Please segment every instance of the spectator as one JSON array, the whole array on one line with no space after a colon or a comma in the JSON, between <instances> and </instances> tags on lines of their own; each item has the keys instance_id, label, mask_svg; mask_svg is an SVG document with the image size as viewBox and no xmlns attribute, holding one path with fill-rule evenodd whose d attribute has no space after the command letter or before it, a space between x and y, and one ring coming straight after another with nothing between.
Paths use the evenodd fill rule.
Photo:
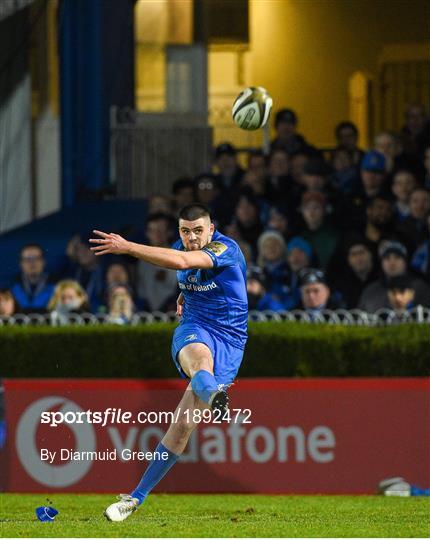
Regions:
<instances>
[{"instance_id":1,"label":"spectator","mask_svg":"<svg viewBox=\"0 0 430 540\"><path fill-rule=\"evenodd\" d=\"M385 157L380 153L375 151L371 151L366 153L361 164L361 180L362 184L361 189L361 193L368 199L372 198L382 193L385 177Z\"/></svg>"},{"instance_id":2,"label":"spectator","mask_svg":"<svg viewBox=\"0 0 430 540\"><path fill-rule=\"evenodd\" d=\"M134 306L132 296L129 288L121 285L115 285L111 287L108 296L108 305L109 309L108 314L108 321L113 324L117 324L121 325L130 323L134 313Z\"/></svg>"},{"instance_id":3,"label":"spectator","mask_svg":"<svg viewBox=\"0 0 430 540\"><path fill-rule=\"evenodd\" d=\"M244 172L237 162L237 152L235 148L232 144L226 142L217 146L215 150L215 158L214 165L217 170L216 179L222 190L233 191L237 189L241 182Z\"/></svg>"},{"instance_id":4,"label":"spectator","mask_svg":"<svg viewBox=\"0 0 430 540\"><path fill-rule=\"evenodd\" d=\"M269 293L278 293L287 279L289 272L286 257L286 246L282 235L274 231L267 231L262 233L258 240L258 256L257 263L260 268L262 268L266 278L267 289Z\"/></svg>"},{"instance_id":5,"label":"spectator","mask_svg":"<svg viewBox=\"0 0 430 540\"><path fill-rule=\"evenodd\" d=\"M267 227L268 230L276 231L281 234L286 242L290 239L292 235L289 227L289 223L288 218L284 212L280 209L275 206L270 208L268 216Z\"/></svg>"},{"instance_id":6,"label":"spectator","mask_svg":"<svg viewBox=\"0 0 430 540\"><path fill-rule=\"evenodd\" d=\"M174 182L172 186L173 204L176 215L181 208L185 206L194 202L195 195L194 191L195 187L194 182L191 178L187 177L181 177Z\"/></svg>"},{"instance_id":7,"label":"spectator","mask_svg":"<svg viewBox=\"0 0 430 540\"><path fill-rule=\"evenodd\" d=\"M426 217L427 233L427 237L419 246L415 251L412 257L411 264L411 268L415 271L423 275L428 283L430 280L430 212Z\"/></svg>"},{"instance_id":8,"label":"spectator","mask_svg":"<svg viewBox=\"0 0 430 540\"><path fill-rule=\"evenodd\" d=\"M363 235L369 243L375 256L376 254L378 245L381 239L393 236L395 232L393 220L393 210L391 201L383 196L375 196L374 198L369 200L366 209L366 220L364 228L362 229Z\"/></svg>"},{"instance_id":9,"label":"spectator","mask_svg":"<svg viewBox=\"0 0 430 540\"><path fill-rule=\"evenodd\" d=\"M176 305L177 289L176 271L155 266L141 260L137 262L136 272L137 280L137 294L140 300L147 303L151 311L159 310L164 311L174 310ZM160 247L170 247L173 240L170 217L163 214L157 214L149 216L146 225L146 234L148 245Z\"/></svg>"},{"instance_id":10,"label":"spectator","mask_svg":"<svg viewBox=\"0 0 430 540\"><path fill-rule=\"evenodd\" d=\"M336 309L340 307L340 304L334 301L331 297L331 292L326 280L324 272L318 269L310 268L305 268L300 272L299 281L301 300L299 307L299 309L305 309L311 317L319 318L318 317L324 309Z\"/></svg>"},{"instance_id":11,"label":"spectator","mask_svg":"<svg viewBox=\"0 0 430 540\"><path fill-rule=\"evenodd\" d=\"M45 269L46 264L43 249L38 244L28 244L21 249L20 256L20 262L21 274L18 281L12 286L11 291L20 307L22 312L26 313L35 312L45 312L48 303L54 290L53 284L49 282L49 277Z\"/></svg>"},{"instance_id":12,"label":"spectator","mask_svg":"<svg viewBox=\"0 0 430 540\"><path fill-rule=\"evenodd\" d=\"M61 273L63 279L75 280L83 287L87 295L92 312L96 312L101 305L104 286L104 275L102 264L100 260L90 249L87 243L83 242L80 235L74 235L69 241L66 250L66 260Z\"/></svg>"},{"instance_id":13,"label":"spectator","mask_svg":"<svg viewBox=\"0 0 430 540\"><path fill-rule=\"evenodd\" d=\"M401 136L406 153L418 156L420 159L423 155L425 147L430 143L430 122L424 106L421 104L415 103L407 106L405 112L405 124L401 131Z\"/></svg>"},{"instance_id":14,"label":"spectator","mask_svg":"<svg viewBox=\"0 0 430 540\"><path fill-rule=\"evenodd\" d=\"M331 289L339 292L345 304L347 309L352 309L357 307L361 295L365 287L376 279L378 273L373 258L372 250L365 238L356 235L348 240L346 247L346 263L344 268L332 275L330 279Z\"/></svg>"},{"instance_id":15,"label":"spectator","mask_svg":"<svg viewBox=\"0 0 430 540\"><path fill-rule=\"evenodd\" d=\"M417 185L417 181L413 173L407 170L398 170L394 175L393 179L392 188L391 187L393 193L396 198L394 205L395 213L398 221L401 222L410 215L410 209L409 204L411 195Z\"/></svg>"},{"instance_id":16,"label":"spectator","mask_svg":"<svg viewBox=\"0 0 430 540\"><path fill-rule=\"evenodd\" d=\"M386 241L381 244L380 251L381 266L383 273L381 277L368 285L364 290L359 301L359 308L369 313L373 313L382 308L390 308L387 292L387 283L390 278L401 276L406 276L410 277L412 286L416 292L416 302L425 306L430 306L430 287L422 280L413 276L409 276L407 268L407 260L408 256L406 247L398 241Z\"/></svg>"},{"instance_id":17,"label":"spectator","mask_svg":"<svg viewBox=\"0 0 430 540\"><path fill-rule=\"evenodd\" d=\"M318 156L319 157L310 157L306 163L302 179L303 185L303 189L300 194L300 198L296 200L296 208L300 203L303 195L303 191L320 192L325 194L326 200L326 210L330 212L338 205L337 201L338 195L334 190L331 182L329 178L331 171L324 159Z\"/></svg>"},{"instance_id":18,"label":"spectator","mask_svg":"<svg viewBox=\"0 0 430 540\"><path fill-rule=\"evenodd\" d=\"M387 280L387 295L390 308L397 312L409 311L414 307L415 295L416 294L414 289L412 279L408 275L393 277Z\"/></svg>"},{"instance_id":19,"label":"spectator","mask_svg":"<svg viewBox=\"0 0 430 540\"><path fill-rule=\"evenodd\" d=\"M128 268L122 263L117 262L109 265L106 270L106 286L109 287L113 285L123 285L130 286L130 276Z\"/></svg>"},{"instance_id":20,"label":"spectator","mask_svg":"<svg viewBox=\"0 0 430 540\"><path fill-rule=\"evenodd\" d=\"M270 203L276 203L284 206L287 211L290 207L291 185L291 179L289 176L289 160L287 152L281 148L278 148L270 153L268 167L268 195Z\"/></svg>"},{"instance_id":21,"label":"spectator","mask_svg":"<svg viewBox=\"0 0 430 540\"><path fill-rule=\"evenodd\" d=\"M376 151L372 151L365 154L361 164L360 179L360 183L349 195L345 197L343 202L340 206L339 210L341 226L356 229L362 228L365 218L366 208L370 200L379 195L384 195L385 167L385 159L383 155Z\"/></svg>"},{"instance_id":22,"label":"spectator","mask_svg":"<svg viewBox=\"0 0 430 540\"><path fill-rule=\"evenodd\" d=\"M309 267L312 262L313 255L312 251L312 247L304 238L297 236L291 239L287 246L287 260L290 271L287 283L285 285L287 287L283 296L283 301L286 309L292 309L297 306L300 300L299 279L299 274L302 269Z\"/></svg>"},{"instance_id":23,"label":"spectator","mask_svg":"<svg viewBox=\"0 0 430 540\"><path fill-rule=\"evenodd\" d=\"M307 161L304 167L302 179L302 184L307 191L316 191L325 192L327 189L327 177L330 171L330 170L323 158L317 157L310 157Z\"/></svg>"},{"instance_id":24,"label":"spectator","mask_svg":"<svg viewBox=\"0 0 430 540\"><path fill-rule=\"evenodd\" d=\"M400 169L409 170L415 175L421 178L423 174L423 168L418 158L414 155L406 154L403 150L401 138L395 133L385 131L378 134L375 138L375 150L384 155L385 159L385 168L388 179L391 179L393 174Z\"/></svg>"},{"instance_id":25,"label":"spectator","mask_svg":"<svg viewBox=\"0 0 430 540\"><path fill-rule=\"evenodd\" d=\"M87 295L84 290L78 282L73 280L61 280L56 286L52 297L48 305L48 310L50 311L52 324L57 325L67 325L70 321L69 316L73 314L77 314L89 312L90 308Z\"/></svg>"},{"instance_id":26,"label":"spectator","mask_svg":"<svg viewBox=\"0 0 430 540\"><path fill-rule=\"evenodd\" d=\"M260 219L260 209L257 201L254 196L246 192L241 194L237 205L235 209L234 217L231 223L226 228L226 234L233 237L237 241L242 240L247 242L251 247L253 255L253 260L255 260L257 255L257 242L260 235L263 231L263 226Z\"/></svg>"},{"instance_id":27,"label":"spectator","mask_svg":"<svg viewBox=\"0 0 430 540\"><path fill-rule=\"evenodd\" d=\"M242 188L244 188L252 193L254 197L258 199L260 206L260 208L267 207L267 213L268 211L268 188L267 179L258 175L251 171L245 171L242 181Z\"/></svg>"},{"instance_id":28,"label":"spectator","mask_svg":"<svg viewBox=\"0 0 430 540\"><path fill-rule=\"evenodd\" d=\"M161 213L173 216L172 202L170 198L164 195L160 194L154 194L149 197L148 201L148 205L147 214L150 215L157 213Z\"/></svg>"},{"instance_id":29,"label":"spectator","mask_svg":"<svg viewBox=\"0 0 430 540\"><path fill-rule=\"evenodd\" d=\"M7 289L2 288L0 291L0 317L9 317L13 315L17 312L17 304L15 299L11 291Z\"/></svg>"},{"instance_id":30,"label":"spectator","mask_svg":"<svg viewBox=\"0 0 430 540\"><path fill-rule=\"evenodd\" d=\"M281 109L276 113L275 120L276 137L271 144L271 151L279 149L285 150L289 155L308 149L309 145L306 141L303 136L297 133L297 129L298 119L296 113L290 109Z\"/></svg>"},{"instance_id":31,"label":"spectator","mask_svg":"<svg viewBox=\"0 0 430 540\"><path fill-rule=\"evenodd\" d=\"M220 189L217 183L214 175L210 173L203 173L205 174L198 175L195 179L195 200L210 207L216 201L220 194Z\"/></svg>"},{"instance_id":32,"label":"spectator","mask_svg":"<svg viewBox=\"0 0 430 540\"><path fill-rule=\"evenodd\" d=\"M132 284L132 278L130 272L129 267L122 263L119 262L110 264L106 270L105 287L105 294L103 295L106 307L108 304L109 296L108 292L114 287L119 286L123 286L127 288L132 296L135 308L141 311L148 311L149 307L146 298L136 298L136 291Z\"/></svg>"},{"instance_id":33,"label":"spectator","mask_svg":"<svg viewBox=\"0 0 430 540\"><path fill-rule=\"evenodd\" d=\"M266 291L264 274L260 267L250 266L247 271L247 285L248 307L250 311L254 310L261 311L267 310L280 311L284 309L283 304L277 300L270 294Z\"/></svg>"},{"instance_id":34,"label":"spectator","mask_svg":"<svg viewBox=\"0 0 430 540\"><path fill-rule=\"evenodd\" d=\"M304 238L310 243L317 258L321 268L326 269L335 250L339 240L340 236L339 232L326 222L326 200L324 195L317 191L308 191L303 194L301 209L304 225L300 234Z\"/></svg>"},{"instance_id":35,"label":"spectator","mask_svg":"<svg viewBox=\"0 0 430 540\"><path fill-rule=\"evenodd\" d=\"M337 147L334 151L332 155L333 179L333 183L338 192L345 195L350 194L359 182L359 169L358 165L355 165L349 152L345 149L341 147Z\"/></svg>"},{"instance_id":36,"label":"spectator","mask_svg":"<svg viewBox=\"0 0 430 540\"><path fill-rule=\"evenodd\" d=\"M243 175L242 187L239 193L239 197L243 194L248 194L257 202L259 209L259 217L262 224L267 223L270 208L268 200L267 181L265 178L262 179L256 176L253 172L248 171Z\"/></svg>"},{"instance_id":37,"label":"spectator","mask_svg":"<svg viewBox=\"0 0 430 540\"><path fill-rule=\"evenodd\" d=\"M336 126L335 133L338 146L337 149L346 151L353 166L358 166L363 158L364 153L358 146L359 133L355 124L349 121L342 121Z\"/></svg>"},{"instance_id":38,"label":"spectator","mask_svg":"<svg viewBox=\"0 0 430 540\"><path fill-rule=\"evenodd\" d=\"M264 154L261 150L251 150L248 155L248 170L254 173L257 177L262 178L266 178L268 173L266 160L266 156Z\"/></svg>"},{"instance_id":39,"label":"spectator","mask_svg":"<svg viewBox=\"0 0 430 540\"><path fill-rule=\"evenodd\" d=\"M424 242L427 236L427 230L426 217L430 210L430 191L424 188L416 188L411 192L409 203L409 208L410 214L399 225L399 231L404 235L409 247L414 250L423 242Z\"/></svg>"},{"instance_id":40,"label":"spectator","mask_svg":"<svg viewBox=\"0 0 430 540\"><path fill-rule=\"evenodd\" d=\"M305 166L310 156L308 152L302 151L294 154L290 156L290 172L294 185L293 183L294 189L303 185L303 177Z\"/></svg>"},{"instance_id":41,"label":"spectator","mask_svg":"<svg viewBox=\"0 0 430 540\"><path fill-rule=\"evenodd\" d=\"M218 227L222 227L231 220L234 210L234 197L226 197L221 190L215 176L209 172L196 177L195 182L195 197L196 201L206 205L209 208L214 221Z\"/></svg>"},{"instance_id":42,"label":"spectator","mask_svg":"<svg viewBox=\"0 0 430 540\"><path fill-rule=\"evenodd\" d=\"M430 145L429 145L425 148L424 157L425 177L425 187L426 189L430 189Z\"/></svg>"},{"instance_id":43,"label":"spectator","mask_svg":"<svg viewBox=\"0 0 430 540\"><path fill-rule=\"evenodd\" d=\"M290 241L287 246L287 261L290 269L293 273L298 274L304 267L309 267L312 262L313 253L311 244L303 238L299 236L294 236Z\"/></svg>"}]
</instances>

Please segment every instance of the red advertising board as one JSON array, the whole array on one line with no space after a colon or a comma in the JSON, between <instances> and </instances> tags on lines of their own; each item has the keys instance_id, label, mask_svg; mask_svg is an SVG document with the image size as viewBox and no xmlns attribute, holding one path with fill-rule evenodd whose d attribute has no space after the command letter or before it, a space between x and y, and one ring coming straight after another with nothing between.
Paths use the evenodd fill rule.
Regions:
<instances>
[{"instance_id":1,"label":"red advertising board","mask_svg":"<svg viewBox=\"0 0 430 540\"><path fill-rule=\"evenodd\" d=\"M243 379L230 390L232 409L241 411L233 414L230 423L202 423L194 433L182 458L156 488L164 492L244 492L267 493L374 493L377 484L382 478L401 475L410 482L430 486L430 379L400 379ZM179 380L9 380L5 381L6 415L8 428L5 464L8 490L16 492L131 492L147 464L136 453L152 451L169 424L157 415L161 411L174 411L187 384ZM56 428L41 422L42 413L61 413L74 420L87 411L108 411L109 419L117 419L126 411L131 413L127 423L91 423L81 416L82 423L60 424Z\"/></svg>"}]
</instances>

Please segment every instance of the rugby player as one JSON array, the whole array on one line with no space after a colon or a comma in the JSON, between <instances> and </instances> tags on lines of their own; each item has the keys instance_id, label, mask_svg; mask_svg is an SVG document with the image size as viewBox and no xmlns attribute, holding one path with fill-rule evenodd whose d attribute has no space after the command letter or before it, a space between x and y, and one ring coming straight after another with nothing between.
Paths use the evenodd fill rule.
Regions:
<instances>
[{"instance_id":1,"label":"rugby player","mask_svg":"<svg viewBox=\"0 0 430 540\"><path fill-rule=\"evenodd\" d=\"M112 504L105 510L105 517L111 521L123 521L141 505L150 492L172 467L184 450L192 432L198 426L193 420L193 410L211 409L223 417L228 412L228 397L226 388L233 383L241 363L247 338L247 326L248 310L246 284L246 264L243 254L235 241L215 230L207 208L200 204L190 204L179 212L179 229L180 239L173 245L172 249L148 246L129 242L117 234L94 231L99 238L90 239L95 255L114 254L127 254L161 267L177 270L177 276L180 292L177 302L177 313L181 318L172 340L172 358L181 376L191 380L179 404L180 412L178 421L171 424L158 446L139 483L131 495L119 495L119 501ZM167 459L156 458L164 453ZM187 409L192 414L183 414Z\"/></svg>"}]
</instances>

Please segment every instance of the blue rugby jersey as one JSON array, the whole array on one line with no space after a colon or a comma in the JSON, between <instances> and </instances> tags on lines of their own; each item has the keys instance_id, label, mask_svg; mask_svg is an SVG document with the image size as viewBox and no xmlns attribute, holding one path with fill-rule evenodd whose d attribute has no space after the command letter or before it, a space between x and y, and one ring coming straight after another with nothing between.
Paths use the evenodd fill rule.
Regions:
<instances>
[{"instance_id":1,"label":"blue rugby jersey","mask_svg":"<svg viewBox=\"0 0 430 540\"><path fill-rule=\"evenodd\" d=\"M248 308L246 284L246 262L237 242L215 230L211 243L201 249L210 256L214 265L212 269L193 269L177 271L177 277L180 290L184 295L185 301L181 323L198 323L208 331L218 336L234 346L243 349L247 338L247 330ZM182 241L178 240L172 247L178 250L184 250Z\"/></svg>"}]
</instances>

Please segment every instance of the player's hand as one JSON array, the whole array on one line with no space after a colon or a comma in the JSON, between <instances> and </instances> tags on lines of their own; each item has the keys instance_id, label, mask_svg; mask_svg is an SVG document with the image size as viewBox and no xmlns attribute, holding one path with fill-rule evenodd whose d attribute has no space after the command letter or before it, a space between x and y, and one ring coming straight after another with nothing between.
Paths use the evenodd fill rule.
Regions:
<instances>
[{"instance_id":1,"label":"player's hand","mask_svg":"<svg viewBox=\"0 0 430 540\"><path fill-rule=\"evenodd\" d=\"M177 307L176 314L179 318L180 317L182 316L183 308L185 301L184 297L182 293L180 293L177 299Z\"/></svg>"},{"instance_id":2,"label":"player's hand","mask_svg":"<svg viewBox=\"0 0 430 540\"><path fill-rule=\"evenodd\" d=\"M102 238L92 238L88 241L93 244L97 244L96 246L89 248L94 252L96 256L108 254L127 254L129 250L130 242L129 242L119 235L114 233L106 233L98 230L94 230L93 233Z\"/></svg>"}]
</instances>

